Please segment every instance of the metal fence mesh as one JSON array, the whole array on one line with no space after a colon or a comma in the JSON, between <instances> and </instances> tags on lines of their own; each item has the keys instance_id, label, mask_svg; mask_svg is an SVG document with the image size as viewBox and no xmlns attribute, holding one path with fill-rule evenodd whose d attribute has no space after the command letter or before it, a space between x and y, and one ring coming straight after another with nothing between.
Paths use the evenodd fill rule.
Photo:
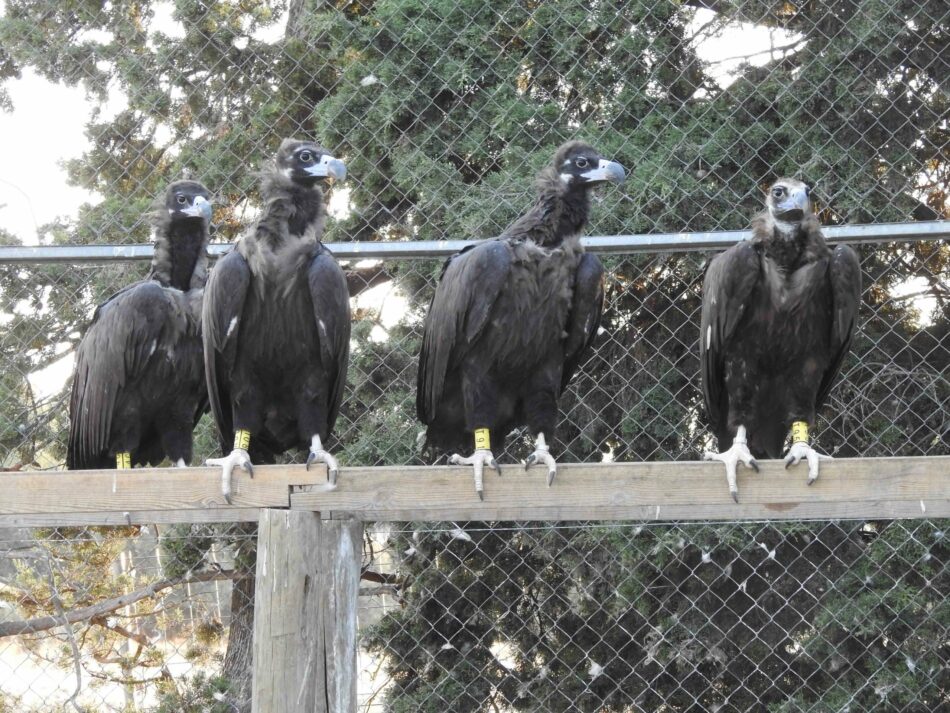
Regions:
<instances>
[{"instance_id":1,"label":"metal fence mesh","mask_svg":"<svg viewBox=\"0 0 950 713\"><path fill-rule=\"evenodd\" d=\"M2 183L18 190L0 197L0 244L141 243L148 238L147 207L169 181L187 173L215 191L214 238L231 241L256 213L256 173L286 135L316 136L348 163L349 179L332 191L328 241L490 237L504 229L533 199L532 176L563 139L581 136L629 168L627 188L598 195L589 234L618 234L743 229L760 204L760 186L785 173L813 183L827 224L946 219L949 215L950 7L942 0L840 0L825 3L754 0L477 2L473 0L241 1L100 3L6 0L0 20L0 104L14 115L40 107L34 133L5 134ZM649 525L423 525L374 530L367 542L363 645L362 705L369 711L934 711L949 706L946 522ZM72 624L0 639L0 711L115 710L232 711L245 699L216 675L242 669L252 591L245 576L254 528L232 526L161 528L163 538L129 529L5 531L0 536L0 625L82 609L170 579L185 578L150 596ZM629 253L605 256L608 306L597 346L562 400L557 450L563 461L694 459L708 442L699 396L697 346L703 252L646 254L632 241ZM840 456L947 455L950 449L950 248L944 240L861 245L865 293L855 346L816 428L818 449ZM96 304L147 271L142 263L95 264L0 264L0 468L57 468L64 462L70 356ZM347 263L354 308L352 364L334 444L344 466L422 463L412 401L420 328L441 260L366 260ZM196 460L216 453L207 416L196 431ZM54 86L82 88L72 105L42 103ZM65 178L86 197L82 208L64 205ZM85 128L85 149L60 139L72 123ZM513 438L503 463L525 455L523 440ZM40 163L49 146L64 166ZM17 219L25 195L34 217ZM84 685L73 699L78 664Z\"/></svg>"},{"instance_id":2,"label":"metal fence mesh","mask_svg":"<svg viewBox=\"0 0 950 713\"><path fill-rule=\"evenodd\" d=\"M253 571L256 530L240 524L188 526L183 525L116 528L0 529L0 711L12 713L49 713L57 711L206 711L218 701L241 699L227 682L228 669L236 670L226 659L229 634L242 622L246 628L253 617L253 588L247 596L247 573Z\"/></svg>"}]
</instances>

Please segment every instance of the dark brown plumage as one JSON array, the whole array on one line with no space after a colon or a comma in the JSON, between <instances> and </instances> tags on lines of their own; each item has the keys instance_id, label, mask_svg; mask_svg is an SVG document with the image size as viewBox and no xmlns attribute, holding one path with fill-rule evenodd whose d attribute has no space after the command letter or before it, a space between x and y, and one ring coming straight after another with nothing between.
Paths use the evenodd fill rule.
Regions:
<instances>
[{"instance_id":1,"label":"dark brown plumage","mask_svg":"<svg viewBox=\"0 0 950 713\"><path fill-rule=\"evenodd\" d=\"M557 417L557 398L577 369L598 328L603 299L602 268L597 257L585 253L578 239L588 219L591 187L605 181L619 182L624 179L621 165L602 159L590 145L574 141L562 145L538 178L538 199L534 206L498 238L474 245L447 260L426 319L418 376L417 415L427 427L427 443L438 451L449 452L469 448L476 429L489 429L492 447L501 449L510 430L525 423L537 440L536 451L528 461L548 464L550 481L557 469L544 439L553 435ZM476 472L476 489L481 495L481 471L484 465L496 466L490 449L481 448L468 460L454 455L454 461L473 464Z\"/></svg>"},{"instance_id":2,"label":"dark brown plumage","mask_svg":"<svg viewBox=\"0 0 950 713\"><path fill-rule=\"evenodd\" d=\"M208 405L202 366L200 326L201 298L207 272L207 248L211 212L208 190L194 180L171 183L152 215L155 232L155 251L149 278L124 288L98 307L78 348L70 401L70 431L67 452L68 469L115 468L117 453L130 452L132 464L158 464L166 457L183 466L192 458L192 429Z\"/></svg>"},{"instance_id":3,"label":"dark brown plumage","mask_svg":"<svg viewBox=\"0 0 950 713\"><path fill-rule=\"evenodd\" d=\"M711 261L704 280L700 347L703 393L710 424L722 447L736 439L732 449L724 453L706 455L726 462L731 491L736 498L735 475L736 460L755 468L755 457L779 458L791 424L799 420L813 426L817 411L825 401L850 346L860 302L861 271L856 254L847 245L829 249L822 236L817 218L813 215L807 185L792 179L779 179L768 192L767 209L753 220L751 240L738 243ZM817 455L809 456L811 481L817 476Z\"/></svg>"},{"instance_id":4,"label":"dark brown plumage","mask_svg":"<svg viewBox=\"0 0 950 713\"><path fill-rule=\"evenodd\" d=\"M205 366L211 404L223 451L232 455L213 461L225 468L225 496L229 497L231 469L238 464L250 470L251 460L273 462L275 455L294 447L311 447L311 459L327 462L333 480L336 476L336 462L321 446L332 430L340 406L348 359L350 324L349 299L345 275L320 240L325 218L324 198L319 183L329 177L342 179L346 173L342 163L312 141L284 140L272 168L263 177L261 192L264 205L259 220L216 265L208 284L203 312L206 328L204 334ZM250 453L230 446L237 430L250 432Z\"/></svg>"}]
</instances>

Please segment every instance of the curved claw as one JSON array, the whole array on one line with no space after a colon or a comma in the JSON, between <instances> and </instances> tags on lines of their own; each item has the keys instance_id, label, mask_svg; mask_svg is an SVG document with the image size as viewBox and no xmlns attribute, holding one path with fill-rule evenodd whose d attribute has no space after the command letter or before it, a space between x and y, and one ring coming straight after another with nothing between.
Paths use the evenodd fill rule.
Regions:
<instances>
[{"instance_id":1,"label":"curved claw","mask_svg":"<svg viewBox=\"0 0 950 713\"><path fill-rule=\"evenodd\" d=\"M749 450L745 441L736 440L728 450L721 453L703 452L703 460L717 460L725 464L727 481L730 494L734 502L738 504L737 468L740 463L758 473L759 466Z\"/></svg>"},{"instance_id":2,"label":"curved claw","mask_svg":"<svg viewBox=\"0 0 950 713\"><path fill-rule=\"evenodd\" d=\"M205 465L210 466L219 466L222 468L221 479L222 494L228 506L232 504L232 475L233 469L237 466L242 467L253 479L253 468L247 451L240 449L234 449L230 454L222 458L210 458L205 461Z\"/></svg>"},{"instance_id":3,"label":"curved claw","mask_svg":"<svg viewBox=\"0 0 950 713\"><path fill-rule=\"evenodd\" d=\"M786 469L793 465L797 465L804 459L808 465L808 477L807 484L812 485L817 478L819 473L819 464L820 460L828 460L832 457L822 454L820 454L807 444L803 442L797 442L792 444L790 449L784 460Z\"/></svg>"},{"instance_id":4,"label":"curved claw","mask_svg":"<svg viewBox=\"0 0 950 713\"><path fill-rule=\"evenodd\" d=\"M306 460L305 469L309 471L311 464L316 461L316 455L312 451L308 453L307 462Z\"/></svg>"},{"instance_id":5,"label":"curved claw","mask_svg":"<svg viewBox=\"0 0 950 713\"><path fill-rule=\"evenodd\" d=\"M533 453L528 456L525 462L525 470L528 470L531 466L536 464L538 461L537 454Z\"/></svg>"},{"instance_id":6,"label":"curved claw","mask_svg":"<svg viewBox=\"0 0 950 713\"><path fill-rule=\"evenodd\" d=\"M547 480L547 487L551 487L556 476L556 469L550 469L548 473Z\"/></svg>"},{"instance_id":7,"label":"curved claw","mask_svg":"<svg viewBox=\"0 0 950 713\"><path fill-rule=\"evenodd\" d=\"M473 467L475 489L481 500L484 500L483 472L485 465L493 469L501 476L501 471L499 466L491 451L487 449L476 449L471 457L463 457L458 454L453 454L449 459L449 463L455 465L469 465Z\"/></svg>"},{"instance_id":8,"label":"curved claw","mask_svg":"<svg viewBox=\"0 0 950 713\"><path fill-rule=\"evenodd\" d=\"M338 468L328 468L328 480L331 485L336 485L339 471Z\"/></svg>"}]
</instances>

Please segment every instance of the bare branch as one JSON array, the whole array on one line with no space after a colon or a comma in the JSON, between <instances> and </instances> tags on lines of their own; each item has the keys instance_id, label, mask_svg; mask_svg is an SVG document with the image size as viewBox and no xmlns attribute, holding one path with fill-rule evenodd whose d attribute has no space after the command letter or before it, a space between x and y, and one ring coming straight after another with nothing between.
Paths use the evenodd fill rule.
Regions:
<instances>
[{"instance_id":1,"label":"bare branch","mask_svg":"<svg viewBox=\"0 0 950 713\"><path fill-rule=\"evenodd\" d=\"M26 620L0 622L0 638L11 636L36 633L54 628L58 626L89 620L107 614L141 600L152 597L165 589L179 585L230 579L234 576L232 570L205 572L175 578L159 580L144 588L116 597L102 601L94 605L64 612L64 616L49 616Z\"/></svg>"}]
</instances>

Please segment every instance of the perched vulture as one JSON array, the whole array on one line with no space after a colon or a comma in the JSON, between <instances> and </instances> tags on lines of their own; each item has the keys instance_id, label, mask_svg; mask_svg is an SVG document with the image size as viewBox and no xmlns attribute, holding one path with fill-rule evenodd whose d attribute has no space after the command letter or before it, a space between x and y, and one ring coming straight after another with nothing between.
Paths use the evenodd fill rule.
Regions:
<instances>
[{"instance_id":1,"label":"perched vulture","mask_svg":"<svg viewBox=\"0 0 950 713\"><path fill-rule=\"evenodd\" d=\"M200 320L202 294L207 274L207 248L211 210L208 190L195 181L172 182L153 214L156 242L150 277L120 290L97 308L91 323L78 348L70 402L70 428L67 456L68 469L129 468L138 464L158 464L166 457L181 467L188 465L192 456L192 430L207 407L207 395L203 374Z\"/></svg>"},{"instance_id":2,"label":"perched vulture","mask_svg":"<svg viewBox=\"0 0 950 713\"><path fill-rule=\"evenodd\" d=\"M720 454L705 452L704 459L724 462L730 491L738 503L736 472L738 462L757 470L756 458L779 458L790 428L793 443L785 459L786 467L807 459L809 485L818 477L820 455L808 445L808 430L829 393L850 346L860 303L861 273L856 253L847 245L828 249L812 209L809 187L798 180L780 179L769 189L765 211L754 218L751 239L738 243L711 261L704 279L700 347L702 385L707 415L721 448L730 440L733 446Z\"/></svg>"},{"instance_id":3,"label":"perched vulture","mask_svg":"<svg viewBox=\"0 0 950 713\"><path fill-rule=\"evenodd\" d=\"M508 432L526 423L537 444L525 467L541 462L547 466L549 486L557 472L545 438L553 436L558 414L558 398L573 376L598 330L603 300L603 268L595 255L585 253L579 238L589 216L591 188L604 182L620 183L625 179L622 165L604 159L587 143L572 141L561 146L538 178L538 198L534 206L497 238L470 246L446 261L425 322L417 385L417 416L427 427L427 444L443 452L466 450L474 437L473 456L451 455L451 463L473 465L478 497L483 497L483 466L487 465L501 474L491 448L502 449Z\"/></svg>"},{"instance_id":4,"label":"perched vulture","mask_svg":"<svg viewBox=\"0 0 950 713\"><path fill-rule=\"evenodd\" d=\"M326 212L320 183L328 178L343 180L345 165L313 142L287 139L280 145L273 168L264 175L261 190L263 209L258 221L215 266L207 286L203 309L205 370L211 405L219 435L224 458L208 460L208 464L222 466L222 489L230 503L232 469L238 465L253 476L252 461L273 462L276 455L294 447L309 447L308 466L317 461L327 464L331 482L336 482L338 463L322 446L332 430L339 410L348 361L350 326L349 297L345 274L321 242Z\"/></svg>"}]
</instances>

